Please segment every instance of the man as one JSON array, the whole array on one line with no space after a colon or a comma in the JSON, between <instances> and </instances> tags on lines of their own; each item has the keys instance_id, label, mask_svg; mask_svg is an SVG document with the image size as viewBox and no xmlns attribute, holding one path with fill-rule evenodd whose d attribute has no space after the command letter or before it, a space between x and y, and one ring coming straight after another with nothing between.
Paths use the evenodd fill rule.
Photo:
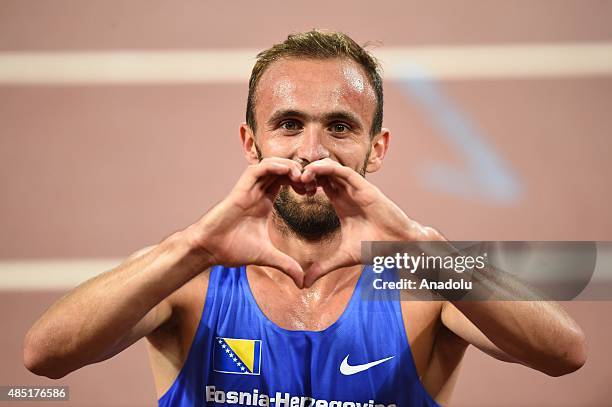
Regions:
<instances>
[{"instance_id":1,"label":"man","mask_svg":"<svg viewBox=\"0 0 612 407\"><path fill-rule=\"evenodd\" d=\"M357 293L365 287L369 273L361 270L361 241L444 241L439 233L414 221L365 178L365 173L379 170L389 145L390 131L382 127L382 83L375 60L344 33L313 31L289 36L287 40L259 54L249 84L247 122L239 127L243 150L249 165L227 197L192 225L135 254L118 267L82 284L55 303L31 328L24 341L24 364L34 373L57 379L83 366L112 357L141 338L146 337L160 406L215 405L328 406L430 406L448 402L464 352L469 343L501 360L520 363L554 376L573 372L585 362L584 337L579 327L555 302L403 301L392 295L389 301L362 301Z\"/></svg>"}]
</instances>

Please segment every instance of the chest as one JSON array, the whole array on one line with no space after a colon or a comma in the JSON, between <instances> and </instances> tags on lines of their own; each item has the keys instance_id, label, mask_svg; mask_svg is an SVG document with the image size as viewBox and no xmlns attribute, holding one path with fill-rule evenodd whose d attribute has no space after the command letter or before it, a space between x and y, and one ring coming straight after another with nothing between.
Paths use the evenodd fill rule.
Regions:
<instances>
[{"instance_id":1,"label":"chest","mask_svg":"<svg viewBox=\"0 0 612 407\"><path fill-rule=\"evenodd\" d=\"M339 319L347 308L353 292L349 287L339 290L332 295L324 295L316 290L300 293L279 291L277 287L270 285L260 284L255 281L250 287L254 299L264 316L280 328L291 330L321 331L326 329Z\"/></svg>"},{"instance_id":2,"label":"chest","mask_svg":"<svg viewBox=\"0 0 612 407\"><path fill-rule=\"evenodd\" d=\"M332 295L323 296L316 291L298 293L281 291L275 286L268 284L263 284L255 278L250 279L249 287L251 291L246 295L251 295L264 316L282 329L293 330L323 331L340 319L347 310L352 301L355 302L364 301L359 298L352 299L358 279L357 275L354 280L350 281ZM408 341L415 355L415 359L419 367L424 367L431 353L439 326L440 303L433 301L407 301L401 301L400 307L403 325Z\"/></svg>"}]
</instances>

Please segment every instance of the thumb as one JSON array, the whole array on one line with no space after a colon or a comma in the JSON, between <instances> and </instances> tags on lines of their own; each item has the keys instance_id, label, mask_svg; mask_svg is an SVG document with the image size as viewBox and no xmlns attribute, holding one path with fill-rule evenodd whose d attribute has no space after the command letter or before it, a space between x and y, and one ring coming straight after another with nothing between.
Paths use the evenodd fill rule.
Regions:
<instances>
[{"instance_id":1,"label":"thumb","mask_svg":"<svg viewBox=\"0 0 612 407\"><path fill-rule=\"evenodd\" d=\"M298 288L303 288L304 280L304 273L302 267L296 260L279 250L273 247L268 252L259 263L263 266L267 266L279 269L293 279Z\"/></svg>"},{"instance_id":2,"label":"thumb","mask_svg":"<svg viewBox=\"0 0 612 407\"><path fill-rule=\"evenodd\" d=\"M344 267L354 265L350 257L341 251L337 251L336 253L327 259L324 259L314 263L310 267L304 277L304 287L307 288L311 287L318 279L335 270Z\"/></svg>"}]
</instances>

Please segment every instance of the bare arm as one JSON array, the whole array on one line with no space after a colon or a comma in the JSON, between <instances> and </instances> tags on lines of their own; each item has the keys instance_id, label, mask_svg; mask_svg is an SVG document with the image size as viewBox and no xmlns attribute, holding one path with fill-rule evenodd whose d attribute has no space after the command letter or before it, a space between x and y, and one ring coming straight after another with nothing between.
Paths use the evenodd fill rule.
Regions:
<instances>
[{"instance_id":1,"label":"bare arm","mask_svg":"<svg viewBox=\"0 0 612 407\"><path fill-rule=\"evenodd\" d=\"M444 305L442 312L442 322L453 332L486 353L502 361L520 363L543 372L551 376L559 376L573 372L582 366L586 359L586 351L584 334L580 328L559 304L551 301L461 301L453 304L449 302Z\"/></svg>"},{"instance_id":2,"label":"bare arm","mask_svg":"<svg viewBox=\"0 0 612 407\"><path fill-rule=\"evenodd\" d=\"M303 271L297 262L274 247L269 240L266 222L281 185L299 182L301 168L299 164L288 159L270 158L248 167L228 196L193 225L172 235L153 248L133 255L121 265L82 284L67 294L49 308L30 329L24 340L24 364L32 372L54 378L59 378L81 367L110 358L143 337L151 333L171 317L172 307L168 298L175 291L197 275L216 263L231 266L253 264L274 267L288 274L300 285L303 279Z\"/></svg>"},{"instance_id":3,"label":"bare arm","mask_svg":"<svg viewBox=\"0 0 612 407\"><path fill-rule=\"evenodd\" d=\"M441 317L446 327L463 339L501 360L518 362L554 376L569 373L584 365L586 357L585 337L581 329L557 303L544 300L522 283L507 273L500 273L485 269L486 275L475 270L471 276L481 283L478 290L484 290L479 298L500 298L497 293L504 293L510 301L454 301L445 303ZM328 158L307 164L301 180L308 182L314 180L322 186L338 214L342 228L351 232L342 234L343 240L333 255L319 260L312 265L306 278L307 287L322 276L336 269L361 263L361 241L388 241L423 242L423 253L436 248L426 242L447 242L445 238L434 229L423 226L411 219L394 203L356 171ZM457 252L456 248L439 246L443 255ZM518 301L526 298L530 301Z\"/></svg>"},{"instance_id":4,"label":"bare arm","mask_svg":"<svg viewBox=\"0 0 612 407\"><path fill-rule=\"evenodd\" d=\"M580 368L586 361L585 335L578 325L557 302L545 299L542 295L511 274L495 268L486 268L481 270L473 269L472 280L478 282L474 290L475 297L471 300L445 302L441 314L443 324L456 334L486 353L500 360L522 364L543 372L551 376L559 376L570 373ZM429 227L428 231L434 240L442 240L443 236ZM504 300L480 300L476 298L503 298Z\"/></svg>"},{"instance_id":5,"label":"bare arm","mask_svg":"<svg viewBox=\"0 0 612 407\"><path fill-rule=\"evenodd\" d=\"M177 232L156 246L137 252L116 268L87 281L65 295L48 309L29 330L24 341L24 364L32 372L52 378L59 378L83 366L110 358L154 330L170 318L172 309L166 297L211 265L209 256L202 250L197 249L186 240L184 232Z\"/></svg>"}]
</instances>

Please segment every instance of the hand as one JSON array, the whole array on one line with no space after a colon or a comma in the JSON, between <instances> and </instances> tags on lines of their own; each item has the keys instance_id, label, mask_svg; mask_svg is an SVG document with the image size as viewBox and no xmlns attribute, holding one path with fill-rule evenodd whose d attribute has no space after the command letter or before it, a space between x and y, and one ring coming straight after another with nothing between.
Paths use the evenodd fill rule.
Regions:
<instances>
[{"instance_id":1,"label":"hand","mask_svg":"<svg viewBox=\"0 0 612 407\"><path fill-rule=\"evenodd\" d=\"M268 233L267 219L273 208L273 203L282 185L291 185L297 193L304 194L315 188L313 183L304 184L300 181L302 166L291 159L277 158L265 158L259 163L248 167L226 199L219 203L195 224L190 227L191 236L196 245L206 251L214 263L229 266L237 266L245 264L252 264L277 268L292 278L298 287L302 287L304 274L299 263L273 246Z\"/></svg>"},{"instance_id":2,"label":"hand","mask_svg":"<svg viewBox=\"0 0 612 407\"><path fill-rule=\"evenodd\" d=\"M305 167L300 179L302 183L310 185L315 183L321 186L333 205L340 220L342 232L340 246L330 258L324 259L312 265L305 277L304 285L308 287L325 274L342 267L347 267L361 264L361 241L396 241L437 240L442 238L434 229L422 226L410 218L394 203L378 189L357 172L330 159L326 159L312 162Z\"/></svg>"}]
</instances>

